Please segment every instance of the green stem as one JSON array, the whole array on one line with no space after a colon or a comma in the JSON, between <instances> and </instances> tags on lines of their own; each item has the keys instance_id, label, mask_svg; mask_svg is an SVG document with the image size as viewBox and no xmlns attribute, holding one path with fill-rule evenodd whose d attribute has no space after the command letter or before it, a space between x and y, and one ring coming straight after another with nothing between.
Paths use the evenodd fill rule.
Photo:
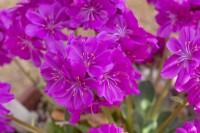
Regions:
<instances>
[{"instance_id":1,"label":"green stem","mask_svg":"<svg viewBox=\"0 0 200 133\"><path fill-rule=\"evenodd\" d=\"M129 95L126 99L127 109L127 128L130 133L134 132L133 131L132 124L133 126L133 111L134 113L133 107L132 100L130 96Z\"/></svg>"},{"instance_id":2,"label":"green stem","mask_svg":"<svg viewBox=\"0 0 200 133\"><path fill-rule=\"evenodd\" d=\"M26 76L31 82L35 84L36 82L36 80L31 76L29 72L27 72L19 62L16 58L14 61L18 67L24 74L25 76L26 74Z\"/></svg>"},{"instance_id":3,"label":"green stem","mask_svg":"<svg viewBox=\"0 0 200 133\"><path fill-rule=\"evenodd\" d=\"M36 87L41 93L49 103L55 106L58 106L51 98L46 95L43 91L44 86L37 86L37 81L31 76L29 72L28 73L20 63L19 61L15 59L14 61L19 68L30 81L35 85L36 85Z\"/></svg>"},{"instance_id":4,"label":"green stem","mask_svg":"<svg viewBox=\"0 0 200 133\"><path fill-rule=\"evenodd\" d=\"M172 80L170 79L168 79L164 87L162 94L157 97L155 103L150 110L149 116L152 118L156 116L155 115L159 112L161 107L163 104L164 100L165 100L168 93L168 91L171 85Z\"/></svg>"},{"instance_id":5,"label":"green stem","mask_svg":"<svg viewBox=\"0 0 200 133\"><path fill-rule=\"evenodd\" d=\"M33 133L48 133L46 132L41 129L34 126L32 126L14 117L10 115L7 115L7 117L11 119L13 121L14 125L18 126L24 129Z\"/></svg>"},{"instance_id":6,"label":"green stem","mask_svg":"<svg viewBox=\"0 0 200 133\"><path fill-rule=\"evenodd\" d=\"M187 99L186 97L183 103L184 104L179 105L179 106L168 118L160 127L157 131L156 133L163 133L168 126L170 125L180 112L181 111L184 106L185 108L185 106L187 103Z\"/></svg>"}]
</instances>

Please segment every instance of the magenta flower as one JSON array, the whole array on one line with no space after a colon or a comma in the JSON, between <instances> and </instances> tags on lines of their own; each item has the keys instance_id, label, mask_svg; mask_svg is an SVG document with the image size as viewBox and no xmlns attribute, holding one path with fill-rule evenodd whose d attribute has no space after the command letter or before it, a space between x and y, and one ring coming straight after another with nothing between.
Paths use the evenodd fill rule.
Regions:
<instances>
[{"instance_id":1,"label":"magenta flower","mask_svg":"<svg viewBox=\"0 0 200 133\"><path fill-rule=\"evenodd\" d=\"M0 22L0 66L1 66L6 63L10 63L11 61L11 56L9 54L8 50L6 49L5 48L4 42L6 37L6 31L10 26L12 24L10 16L8 11L6 10L2 10L4 11L0 11L0 19L1 17Z\"/></svg>"},{"instance_id":2,"label":"magenta flower","mask_svg":"<svg viewBox=\"0 0 200 133\"><path fill-rule=\"evenodd\" d=\"M110 0L111 2L115 4L118 9L123 12L124 11L127 9L126 5L126 1L124 0Z\"/></svg>"},{"instance_id":3,"label":"magenta flower","mask_svg":"<svg viewBox=\"0 0 200 133\"><path fill-rule=\"evenodd\" d=\"M156 3L160 0L147 0L147 2L151 4L156 5Z\"/></svg>"},{"instance_id":4,"label":"magenta flower","mask_svg":"<svg viewBox=\"0 0 200 133\"><path fill-rule=\"evenodd\" d=\"M151 57L153 54L157 52L159 48L157 44L157 39L152 35L144 30L139 24L133 13L129 10L127 9L122 13L124 14L118 15L118 14L112 17L104 27L102 30L107 32L114 38L118 41L121 46L121 48L126 54L132 62L142 62L147 61L147 59Z\"/></svg>"},{"instance_id":5,"label":"magenta flower","mask_svg":"<svg viewBox=\"0 0 200 133\"><path fill-rule=\"evenodd\" d=\"M3 104L7 103L14 99L14 95L10 94L10 90L11 86L7 83L0 82L0 132L7 132L9 133L14 131L14 129L8 124L12 121L4 117L10 112L10 111L3 106Z\"/></svg>"},{"instance_id":6,"label":"magenta flower","mask_svg":"<svg viewBox=\"0 0 200 133\"><path fill-rule=\"evenodd\" d=\"M7 38L5 42L5 45L6 47L9 51L12 54L26 60L31 59L34 65L38 67L39 66L41 65L41 60L43 57L43 51L46 50L45 46L42 41L36 38L32 38L28 36L24 33L24 28L21 22L15 22L10 28L7 33Z\"/></svg>"},{"instance_id":7,"label":"magenta flower","mask_svg":"<svg viewBox=\"0 0 200 133\"><path fill-rule=\"evenodd\" d=\"M65 11L65 7L61 6L59 3L55 2L55 3L51 5L45 4L41 4L38 8L38 12L35 11L31 9L27 11L26 15L27 19L33 24L28 24L26 27L26 34L30 36L31 37L39 37L39 38L47 40L50 39L66 40L67 38L67 36L66 35L62 33L62 31L67 25L69 18L66 14ZM52 10L49 10L50 9Z\"/></svg>"},{"instance_id":8,"label":"magenta flower","mask_svg":"<svg viewBox=\"0 0 200 133\"><path fill-rule=\"evenodd\" d=\"M3 116L4 116L8 113L10 112L10 111L6 109L6 108L2 105L12 100L13 98L14 100L14 95L13 95L9 93L10 91L11 86L7 83L0 82L0 117Z\"/></svg>"},{"instance_id":9,"label":"magenta flower","mask_svg":"<svg viewBox=\"0 0 200 133\"><path fill-rule=\"evenodd\" d=\"M6 63L10 63L11 62L11 58L8 52L5 48L3 44L2 46L0 43L0 66L1 66Z\"/></svg>"},{"instance_id":10,"label":"magenta flower","mask_svg":"<svg viewBox=\"0 0 200 133\"><path fill-rule=\"evenodd\" d=\"M14 132L14 128L9 125L11 121L10 119L4 118L0 116L0 132L2 133L6 133L4 132L9 133L10 133Z\"/></svg>"},{"instance_id":11,"label":"magenta flower","mask_svg":"<svg viewBox=\"0 0 200 133\"><path fill-rule=\"evenodd\" d=\"M110 19L109 20L105 26L104 26L103 30L104 30L110 34L118 40L121 38L125 37L130 38L131 38L131 35L133 35L137 33L137 32L141 32L138 30L140 29L139 24L136 18L132 12L132 11L127 9L122 13L124 14L117 14L115 15Z\"/></svg>"},{"instance_id":12,"label":"magenta flower","mask_svg":"<svg viewBox=\"0 0 200 133\"><path fill-rule=\"evenodd\" d=\"M156 8L158 11L159 12L157 16L156 15L156 20L157 22L160 26L158 30L158 35L162 37L167 37L172 33L170 32L175 32L179 31L182 27L187 25L191 18L190 5L189 1L185 1L181 0L182 1L166 0L159 0L161 1L157 2Z\"/></svg>"},{"instance_id":13,"label":"magenta flower","mask_svg":"<svg viewBox=\"0 0 200 133\"><path fill-rule=\"evenodd\" d=\"M189 104L193 107L195 112L200 113L200 96L199 98L200 92L199 90L200 86L200 66L198 67L191 72L190 75L188 75L183 81L182 79L182 84L177 88L181 91L186 91L184 90L188 91L188 100Z\"/></svg>"},{"instance_id":14,"label":"magenta flower","mask_svg":"<svg viewBox=\"0 0 200 133\"><path fill-rule=\"evenodd\" d=\"M89 133L124 133L123 129L120 127L118 127L113 124L104 124L102 125L98 128L93 128L89 130Z\"/></svg>"},{"instance_id":15,"label":"magenta flower","mask_svg":"<svg viewBox=\"0 0 200 133\"><path fill-rule=\"evenodd\" d=\"M116 50L112 53L111 58L111 59L113 63L109 65L104 69L102 74L99 77L100 87L97 91L98 96L100 97L104 97L109 104L114 104L112 103L122 101L125 96L129 94L130 95L134 93L137 94L141 93L140 92L135 81L135 79L137 79L141 77L137 75L139 74L132 68L130 60L124 55L124 53L120 50Z\"/></svg>"},{"instance_id":16,"label":"magenta flower","mask_svg":"<svg viewBox=\"0 0 200 133\"><path fill-rule=\"evenodd\" d=\"M102 42L95 37L86 38L80 37L81 38L71 40L71 42L69 46L68 45L69 51L69 58L74 62L78 62L83 65L88 73L91 77L96 77L100 75L105 67L112 62L108 60L111 54L111 50L108 49L109 44L110 46L110 41L106 41ZM104 60L107 59L107 61Z\"/></svg>"},{"instance_id":17,"label":"magenta flower","mask_svg":"<svg viewBox=\"0 0 200 133\"><path fill-rule=\"evenodd\" d=\"M172 78L178 75L178 78L176 84L176 88L181 84L184 82L180 80L183 80L185 76L185 75L189 74L195 67L199 66L200 51L200 37L196 34L195 30L189 27L188 27L181 29L178 39L174 38L171 38L167 44L168 49L174 54L166 61L163 69L161 73L161 75L165 78ZM181 90L177 89L178 91L182 91Z\"/></svg>"},{"instance_id":18,"label":"magenta flower","mask_svg":"<svg viewBox=\"0 0 200 133\"><path fill-rule=\"evenodd\" d=\"M74 64L70 66L69 64L65 63L62 68L62 72L66 80L66 82L63 87L64 88L61 88L54 93L53 96L58 103L63 104L68 108L66 109L72 110L70 109L76 110L80 110L83 108L91 105L93 101L94 97L92 91L92 90L96 90L98 86L98 82L95 79L91 78L85 78L86 76L86 71L82 65L78 63L74 63Z\"/></svg>"},{"instance_id":19,"label":"magenta flower","mask_svg":"<svg viewBox=\"0 0 200 133\"><path fill-rule=\"evenodd\" d=\"M72 20L71 22L71 26L75 28L78 26L83 25L83 28L86 29L90 28L93 29L99 29L107 22L110 17L116 13L116 8L115 4L113 4L108 0L77 0L79 1L75 2L75 6L70 7L66 12L70 16Z\"/></svg>"},{"instance_id":20,"label":"magenta flower","mask_svg":"<svg viewBox=\"0 0 200 133\"><path fill-rule=\"evenodd\" d=\"M136 42L133 40L127 38L123 38L121 39L120 40L121 48L127 56L131 61L132 62L144 62L151 54L151 52L149 48L149 45L145 44L147 43L142 43Z\"/></svg>"},{"instance_id":21,"label":"magenta flower","mask_svg":"<svg viewBox=\"0 0 200 133\"><path fill-rule=\"evenodd\" d=\"M118 48L111 46L116 46L116 42L111 38L107 38L107 34L102 33L94 37L80 37L70 36L68 41L68 45L64 46L61 42L52 42L44 58L44 63L41 67L41 71L42 75L47 82L45 91L49 96L53 97L56 102L60 105L65 106L71 114L70 123L74 124L78 122L82 113L96 113L100 110L101 106L106 106L110 107L115 106L119 106L126 95L139 94L140 92L137 85L135 80L140 79L140 75L133 67L130 61L123 52Z\"/></svg>"},{"instance_id":22,"label":"magenta flower","mask_svg":"<svg viewBox=\"0 0 200 133\"><path fill-rule=\"evenodd\" d=\"M58 89L64 84L66 80L65 81L64 77L61 72L62 66L65 62L67 54L66 51L66 49L63 43L57 42L51 42L53 43L49 46L56 46L54 47L49 48L49 51L45 54L44 58L44 62L41 66L41 73L44 79L48 82L46 86L45 91L47 94L51 96L52 94L53 93Z\"/></svg>"},{"instance_id":23,"label":"magenta flower","mask_svg":"<svg viewBox=\"0 0 200 133\"><path fill-rule=\"evenodd\" d=\"M186 122L182 125L183 126L176 129L176 133L199 133L200 131L200 125L197 118L196 120L195 118L194 122Z\"/></svg>"},{"instance_id":24,"label":"magenta flower","mask_svg":"<svg viewBox=\"0 0 200 133\"><path fill-rule=\"evenodd\" d=\"M47 94L54 98L57 103L61 105L66 107L70 112L72 115L71 121L72 123L76 123L79 118L77 113L73 113L76 112L81 113L83 109L91 105L93 101L94 97L92 91L97 89L98 85L98 81L97 80L93 78L87 77L86 72L86 70L82 63L75 62L71 63L66 57L67 57L68 53L66 49L62 43L58 43L57 42L56 47L50 49L47 53L44 58L45 62L42 66L41 68L41 72L44 78L44 79L48 81L48 83L45 90Z\"/></svg>"},{"instance_id":25,"label":"magenta flower","mask_svg":"<svg viewBox=\"0 0 200 133\"><path fill-rule=\"evenodd\" d=\"M188 26L192 27L198 32L196 33L200 33L200 22L199 24L200 18L200 11L196 10L198 11L196 11L192 14L192 18L188 24Z\"/></svg>"},{"instance_id":26,"label":"magenta flower","mask_svg":"<svg viewBox=\"0 0 200 133\"><path fill-rule=\"evenodd\" d=\"M190 0L192 4L199 5L200 5L200 1L198 0Z\"/></svg>"}]
</instances>

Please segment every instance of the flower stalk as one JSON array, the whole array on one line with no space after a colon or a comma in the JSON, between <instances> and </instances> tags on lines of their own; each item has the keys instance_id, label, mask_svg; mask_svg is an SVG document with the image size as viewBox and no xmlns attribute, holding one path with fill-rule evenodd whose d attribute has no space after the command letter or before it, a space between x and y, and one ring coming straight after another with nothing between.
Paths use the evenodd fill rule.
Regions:
<instances>
[{"instance_id":1,"label":"flower stalk","mask_svg":"<svg viewBox=\"0 0 200 133\"><path fill-rule=\"evenodd\" d=\"M152 118L156 116L160 110L161 107L166 97L167 97L168 91L171 85L172 79L169 79L167 80L162 93L161 95L157 97L155 102L154 107L153 105L150 111L149 116Z\"/></svg>"},{"instance_id":2,"label":"flower stalk","mask_svg":"<svg viewBox=\"0 0 200 133\"><path fill-rule=\"evenodd\" d=\"M186 97L183 103L184 104L179 105L179 106L168 118L161 126L157 131L156 133L163 133L166 128L172 123L170 122L174 122L173 121L177 116L179 114L183 107L185 107L188 102Z\"/></svg>"},{"instance_id":3,"label":"flower stalk","mask_svg":"<svg viewBox=\"0 0 200 133\"><path fill-rule=\"evenodd\" d=\"M133 126L133 112L134 112L133 108L132 104L133 106L132 101L132 100L130 96L129 95L126 99L127 109L127 128L130 133L134 132L133 131L132 124Z\"/></svg>"},{"instance_id":4,"label":"flower stalk","mask_svg":"<svg viewBox=\"0 0 200 133\"><path fill-rule=\"evenodd\" d=\"M23 67L16 58L14 61L15 63L18 67L24 74L25 76L26 74L26 76L31 82L35 84L36 82L36 80L32 77L30 73L26 71Z\"/></svg>"},{"instance_id":5,"label":"flower stalk","mask_svg":"<svg viewBox=\"0 0 200 133\"><path fill-rule=\"evenodd\" d=\"M41 129L34 126L32 126L14 117L10 115L7 115L7 117L11 119L13 122L13 124L22 128L33 133L46 133L48 132L44 131Z\"/></svg>"}]
</instances>

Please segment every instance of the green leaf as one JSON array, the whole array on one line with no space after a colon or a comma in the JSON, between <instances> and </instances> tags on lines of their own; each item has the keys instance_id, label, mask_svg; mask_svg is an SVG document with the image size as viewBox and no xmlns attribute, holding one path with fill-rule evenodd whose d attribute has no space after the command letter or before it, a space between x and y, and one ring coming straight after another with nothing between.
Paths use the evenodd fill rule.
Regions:
<instances>
[{"instance_id":1,"label":"green leaf","mask_svg":"<svg viewBox=\"0 0 200 133\"><path fill-rule=\"evenodd\" d=\"M136 133L141 133L142 131L143 126L144 124L144 120L142 116L139 112L135 111L133 115L133 127L136 127L134 129L138 132Z\"/></svg>"},{"instance_id":2,"label":"green leaf","mask_svg":"<svg viewBox=\"0 0 200 133\"><path fill-rule=\"evenodd\" d=\"M183 100L179 97L177 96L174 96L170 97L170 99L178 103L183 104Z\"/></svg>"},{"instance_id":3,"label":"green leaf","mask_svg":"<svg viewBox=\"0 0 200 133\"><path fill-rule=\"evenodd\" d=\"M155 133L156 126L156 122L152 120L146 120L144 123L143 130L142 128L142 133Z\"/></svg>"},{"instance_id":4,"label":"green leaf","mask_svg":"<svg viewBox=\"0 0 200 133\"><path fill-rule=\"evenodd\" d=\"M158 117L157 120L157 127L160 127L166 120L171 114L171 112L167 111L163 111L165 112L161 112Z\"/></svg>"},{"instance_id":5,"label":"green leaf","mask_svg":"<svg viewBox=\"0 0 200 133\"><path fill-rule=\"evenodd\" d=\"M153 84L149 81L143 81L139 83L139 88L141 92L141 94L137 96L135 96L133 97L133 101L137 111L140 112L142 112L144 116L145 115L146 117L146 115L148 111L148 110L152 104L155 96L155 90Z\"/></svg>"},{"instance_id":6,"label":"green leaf","mask_svg":"<svg viewBox=\"0 0 200 133\"><path fill-rule=\"evenodd\" d=\"M125 102L123 102L121 107L121 111L123 119L127 119L127 110Z\"/></svg>"},{"instance_id":7,"label":"green leaf","mask_svg":"<svg viewBox=\"0 0 200 133\"><path fill-rule=\"evenodd\" d=\"M66 127L61 127L55 124L56 123L52 121L48 123L47 123L45 127L46 131L49 133L62 133L66 132ZM67 132L70 133L74 133L72 132Z\"/></svg>"}]
</instances>

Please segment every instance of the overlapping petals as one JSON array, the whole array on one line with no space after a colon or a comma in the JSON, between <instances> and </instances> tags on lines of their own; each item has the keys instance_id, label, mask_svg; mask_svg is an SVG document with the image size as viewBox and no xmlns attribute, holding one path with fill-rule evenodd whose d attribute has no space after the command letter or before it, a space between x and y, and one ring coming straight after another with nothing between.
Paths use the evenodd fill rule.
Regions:
<instances>
[{"instance_id":1,"label":"overlapping petals","mask_svg":"<svg viewBox=\"0 0 200 133\"><path fill-rule=\"evenodd\" d=\"M133 68L130 60L126 56L124 52L116 47L110 48L108 46L112 45L113 41L111 39L105 40L101 40L102 37L96 37L77 37L71 36L67 46L60 42L54 42L55 44L50 46L57 46L49 48L49 49L44 58L44 63L41 67L41 72L45 80L47 80L47 85L45 90L48 95L54 98L56 102L60 105L64 106L70 111L71 115L70 122L74 124L80 119L81 112L89 113L97 113L102 106L119 106L127 94L128 95L135 94L139 94L140 92L135 81L136 80L140 79L140 74Z\"/></svg>"}]
</instances>

